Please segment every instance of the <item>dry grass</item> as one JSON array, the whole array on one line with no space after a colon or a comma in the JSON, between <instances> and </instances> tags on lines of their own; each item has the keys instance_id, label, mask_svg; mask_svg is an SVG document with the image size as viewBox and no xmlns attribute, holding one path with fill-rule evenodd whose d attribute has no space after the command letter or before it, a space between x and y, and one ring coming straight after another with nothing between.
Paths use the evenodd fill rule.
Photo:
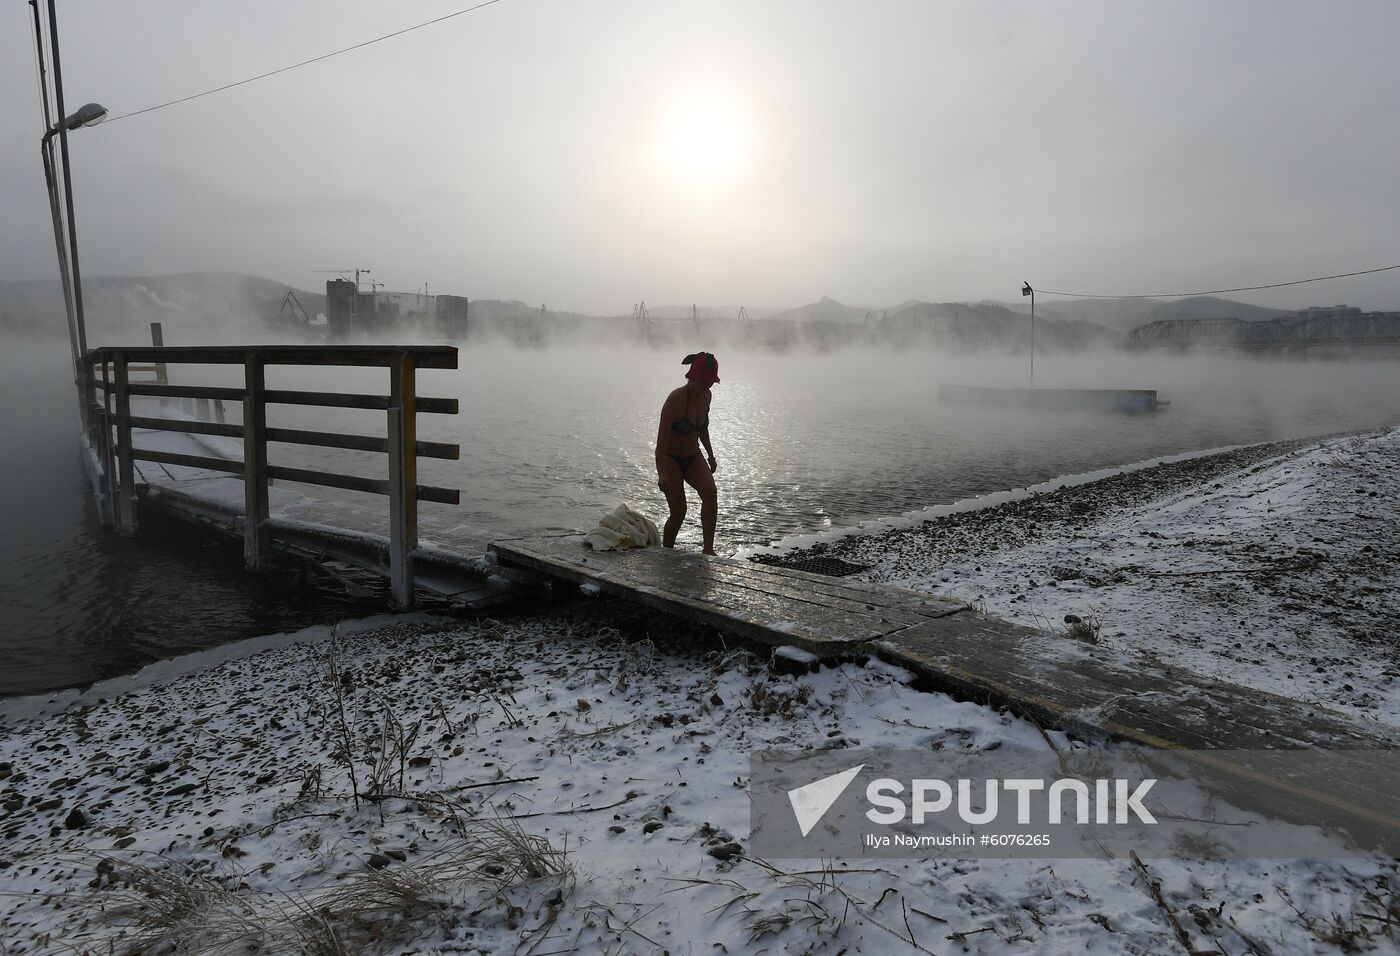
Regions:
<instances>
[{"instance_id":1,"label":"dry grass","mask_svg":"<svg viewBox=\"0 0 1400 956\"><path fill-rule=\"evenodd\" d=\"M813 691L809 684L770 680L766 676L751 682L748 702L751 712L763 716L774 716L786 719L791 718L795 712L808 704Z\"/></svg>"},{"instance_id":2,"label":"dry grass","mask_svg":"<svg viewBox=\"0 0 1400 956\"><path fill-rule=\"evenodd\" d=\"M1102 628L1102 622L1098 615L1092 612L1083 615L1065 614L1063 636L1070 639L1094 645L1098 645Z\"/></svg>"},{"instance_id":3,"label":"dry grass","mask_svg":"<svg viewBox=\"0 0 1400 956\"><path fill-rule=\"evenodd\" d=\"M123 952L132 954L181 953L224 954L266 952L330 956L359 951L368 944L392 939L408 928L432 919L462 919L461 901L474 890L497 894L510 888L547 882L557 902L574 887L574 871L565 851L505 818L474 822L459 841L421 860L382 869L372 869L307 892L249 892L239 876L217 878L160 855L146 863L104 856L97 861L98 883L112 891L92 897L92 905L101 907L106 918L122 926Z\"/></svg>"},{"instance_id":4,"label":"dry grass","mask_svg":"<svg viewBox=\"0 0 1400 956\"><path fill-rule=\"evenodd\" d=\"M356 808L366 801L378 804L383 819L383 798L403 793L408 761L423 729L422 718L407 724L399 718L391 701L375 690L357 691L352 677L341 667L341 651L337 630L333 630L324 655L325 679L330 702L321 709L321 717L331 741L331 757L347 774ZM314 792L320 793L319 773Z\"/></svg>"}]
</instances>

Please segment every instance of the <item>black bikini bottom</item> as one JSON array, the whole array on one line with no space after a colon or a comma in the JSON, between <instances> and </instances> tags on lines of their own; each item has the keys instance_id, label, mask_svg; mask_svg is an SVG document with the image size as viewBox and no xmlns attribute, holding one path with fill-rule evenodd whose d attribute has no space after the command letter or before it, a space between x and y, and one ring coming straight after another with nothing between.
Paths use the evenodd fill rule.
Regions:
<instances>
[{"instance_id":1,"label":"black bikini bottom","mask_svg":"<svg viewBox=\"0 0 1400 956\"><path fill-rule=\"evenodd\" d=\"M666 455L677 463L681 469L683 478L687 474L690 464L695 460L700 457L699 453L687 456L682 456L670 453Z\"/></svg>"}]
</instances>

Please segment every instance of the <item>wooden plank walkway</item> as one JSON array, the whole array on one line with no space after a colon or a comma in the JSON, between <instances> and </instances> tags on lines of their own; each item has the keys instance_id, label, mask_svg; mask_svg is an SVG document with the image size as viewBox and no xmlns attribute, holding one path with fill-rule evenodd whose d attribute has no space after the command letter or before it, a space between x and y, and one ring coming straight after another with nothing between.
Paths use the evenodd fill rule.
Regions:
<instances>
[{"instance_id":1,"label":"wooden plank walkway","mask_svg":"<svg viewBox=\"0 0 1400 956\"><path fill-rule=\"evenodd\" d=\"M1364 726L1322 707L1208 678L1145 658L1056 636L975 613L968 605L941 597L740 560L659 548L596 552L581 544L581 536L523 538L491 545L500 562L574 581L771 645L794 645L822 656L836 657L862 646L923 675L936 686L959 697L1007 706L1050 726L1109 735L1156 748L1250 750L1288 748L1347 750L1400 746L1384 729Z\"/></svg>"},{"instance_id":2,"label":"wooden plank walkway","mask_svg":"<svg viewBox=\"0 0 1400 956\"><path fill-rule=\"evenodd\" d=\"M965 603L768 565L655 547L620 551L592 551L581 543L582 535L516 539L491 545L501 565L528 569L584 584L622 597L770 645L792 645L824 657L841 656L854 646L969 610Z\"/></svg>"},{"instance_id":3,"label":"wooden plank walkway","mask_svg":"<svg viewBox=\"0 0 1400 956\"><path fill-rule=\"evenodd\" d=\"M1154 660L1054 636L1003 621L969 614L907 629L876 642L878 653L923 675L934 688L961 698L1003 706L1046 725L1091 738L1106 735L1158 750L1177 752L1243 807L1262 803L1261 809L1302 822L1343 826L1365 844L1400 849L1400 738L1386 727L1361 725L1323 707L1213 679Z\"/></svg>"}]
</instances>

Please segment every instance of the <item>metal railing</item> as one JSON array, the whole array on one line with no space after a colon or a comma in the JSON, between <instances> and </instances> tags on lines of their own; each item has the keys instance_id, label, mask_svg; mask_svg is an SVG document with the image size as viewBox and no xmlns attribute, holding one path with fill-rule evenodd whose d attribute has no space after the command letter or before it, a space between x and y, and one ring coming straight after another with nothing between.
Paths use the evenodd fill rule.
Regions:
<instances>
[{"instance_id":1,"label":"metal railing","mask_svg":"<svg viewBox=\"0 0 1400 956\"><path fill-rule=\"evenodd\" d=\"M269 480L277 479L385 495L389 497L389 578L394 604L407 608L413 601L413 553L417 546L417 501L459 504L459 491L418 484L417 458L459 459L460 445L417 440L417 413L457 414L458 400L417 396L417 369L457 369L457 349L447 346L239 346L235 347L107 347L90 350L84 358L94 393L103 392L104 402L92 405L90 443L100 465L104 520L128 536L137 530L136 461L176 465L240 475L245 483L244 542L245 564L258 570L270 557ZM280 390L266 387L266 367L272 365L305 366L387 367L390 372L389 395ZM268 462L267 445L273 442L387 453L389 465L387 480L276 465ZM268 404L378 410L387 412L387 438L267 426ZM134 447L132 429L180 432L243 439L243 461ZM243 407L242 424L133 415L132 396L239 402ZM175 385L167 381L133 382L129 376L143 364L162 368L174 364L242 366L243 387Z\"/></svg>"}]
</instances>

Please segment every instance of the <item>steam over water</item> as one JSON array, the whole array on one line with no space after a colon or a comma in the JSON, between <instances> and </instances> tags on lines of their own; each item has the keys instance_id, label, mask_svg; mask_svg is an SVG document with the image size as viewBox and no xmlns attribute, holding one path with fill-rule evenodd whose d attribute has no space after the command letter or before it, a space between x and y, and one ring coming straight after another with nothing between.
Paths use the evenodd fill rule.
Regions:
<instances>
[{"instance_id":1,"label":"steam over water","mask_svg":"<svg viewBox=\"0 0 1400 956\"><path fill-rule=\"evenodd\" d=\"M1296 363L1208 356L1037 356L1036 386L1157 388L1172 405L1156 414L1129 416L938 405L939 383L1027 385L1025 358L955 358L925 353L848 352L823 355L720 355L722 383L715 387L711 432L720 462L720 553L1074 473L1189 450L1389 424L1400 410L1400 378L1393 363L1359 361ZM76 414L64 344L10 342L1 361L7 414L5 467L0 470L0 662L0 693L20 693L91 682L188 649L341 617L359 610L345 598L300 588L293 577L260 578L240 571L237 550L209 547L194 534L153 526L134 542L115 539L97 528L78 454ZM653 450L662 398L682 380L681 354L615 350L527 350L467 347L460 352L460 370L420 372L419 394L460 398L459 416L420 415L420 439L461 442L460 462L422 461L419 481L462 489L460 508L424 505L422 536L431 541L434 524L466 524L513 535L592 527L602 512L623 500L659 521L665 504L656 487ZM276 369L271 386L383 391L388 375L378 370ZM383 414L276 408L272 423L383 435ZM277 445L272 460L381 477L385 466L372 455ZM698 503L695 498L680 546L698 548ZM171 369L174 381L229 381L188 369Z\"/></svg>"}]
</instances>

